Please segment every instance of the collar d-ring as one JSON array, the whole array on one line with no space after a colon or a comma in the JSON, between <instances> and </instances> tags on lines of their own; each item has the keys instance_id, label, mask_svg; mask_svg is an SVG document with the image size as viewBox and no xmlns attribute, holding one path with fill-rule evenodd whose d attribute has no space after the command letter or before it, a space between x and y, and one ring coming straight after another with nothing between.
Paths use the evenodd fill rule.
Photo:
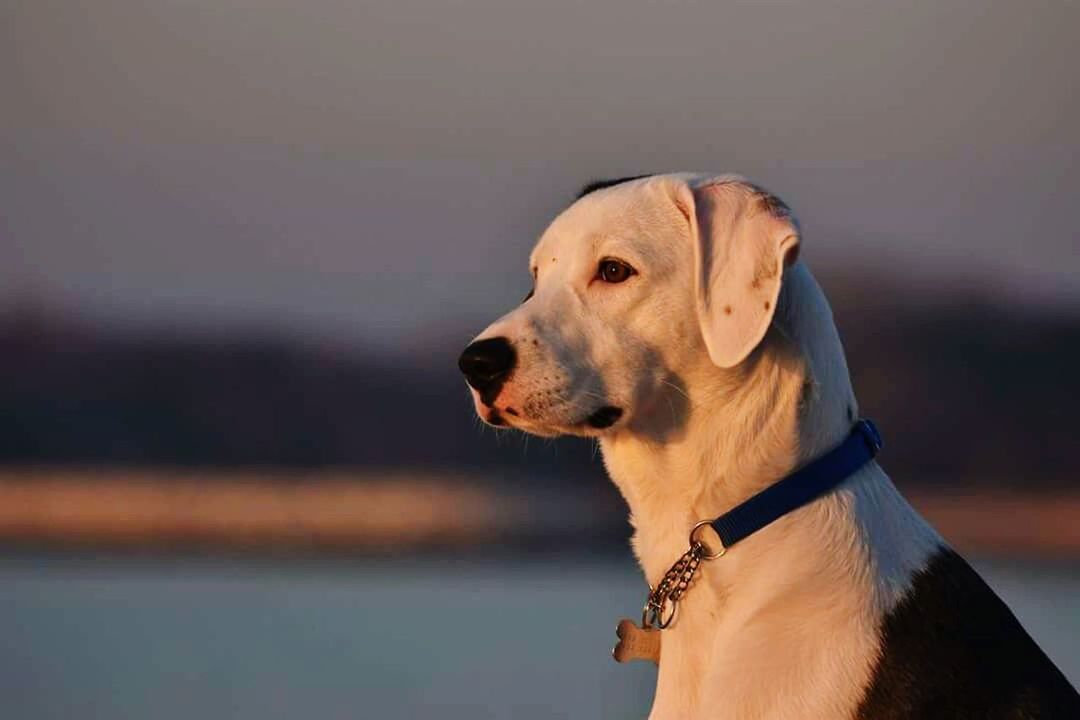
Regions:
<instances>
[{"instance_id":1,"label":"collar d-ring","mask_svg":"<svg viewBox=\"0 0 1080 720\"><path fill-rule=\"evenodd\" d=\"M700 559L707 560L716 559L726 554L727 549L718 538L717 542L720 546L719 550L713 553L708 553L709 547L698 538L699 530L705 526L711 525L712 520L702 520L694 525L689 534L689 542L691 547L698 545L704 548Z\"/></svg>"}]
</instances>

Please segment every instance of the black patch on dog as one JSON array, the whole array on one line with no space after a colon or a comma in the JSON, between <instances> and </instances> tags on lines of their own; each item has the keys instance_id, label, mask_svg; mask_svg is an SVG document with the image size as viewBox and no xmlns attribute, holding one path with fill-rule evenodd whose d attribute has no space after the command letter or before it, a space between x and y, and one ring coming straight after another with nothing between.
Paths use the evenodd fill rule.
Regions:
<instances>
[{"instance_id":1,"label":"black patch on dog","mask_svg":"<svg viewBox=\"0 0 1080 720\"><path fill-rule=\"evenodd\" d=\"M503 426L507 423L497 410L492 409L488 419L489 424L496 426Z\"/></svg>"},{"instance_id":2,"label":"black patch on dog","mask_svg":"<svg viewBox=\"0 0 1080 720\"><path fill-rule=\"evenodd\" d=\"M586 423L593 428L602 429L612 426L623 414L623 409L612 406L604 406L590 415L586 420Z\"/></svg>"},{"instance_id":3,"label":"black patch on dog","mask_svg":"<svg viewBox=\"0 0 1080 720\"><path fill-rule=\"evenodd\" d=\"M1080 695L1031 638L1005 604L958 554L943 547L924 570L916 575L910 592L883 621L881 658L856 715L857 720L1057 720L1080 717Z\"/></svg>"},{"instance_id":4,"label":"black patch on dog","mask_svg":"<svg viewBox=\"0 0 1080 720\"><path fill-rule=\"evenodd\" d=\"M651 176L651 174L644 174L640 175L630 176L613 179L601 179L592 181L585 185L577 194L576 199L580 199L585 196L593 192L624 183Z\"/></svg>"}]
</instances>

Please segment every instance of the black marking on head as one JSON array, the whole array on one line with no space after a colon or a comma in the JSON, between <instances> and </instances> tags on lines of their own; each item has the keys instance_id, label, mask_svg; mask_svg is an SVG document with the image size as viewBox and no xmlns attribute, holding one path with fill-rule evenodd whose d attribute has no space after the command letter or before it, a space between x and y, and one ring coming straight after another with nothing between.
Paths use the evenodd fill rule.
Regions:
<instances>
[{"instance_id":1,"label":"black marking on head","mask_svg":"<svg viewBox=\"0 0 1080 720\"><path fill-rule=\"evenodd\" d=\"M610 427L616 423L623 413L623 409L613 406L604 406L590 415L586 420L586 423L593 428L602 429Z\"/></svg>"},{"instance_id":2,"label":"black marking on head","mask_svg":"<svg viewBox=\"0 0 1080 720\"><path fill-rule=\"evenodd\" d=\"M856 715L857 720L910 720L932 718L975 718L993 720L1080 718L1080 696L1022 627L1006 605L959 555L945 547L935 554L926 568L916 575L908 595L883 619L881 657Z\"/></svg>"},{"instance_id":3,"label":"black marking on head","mask_svg":"<svg viewBox=\"0 0 1080 720\"><path fill-rule=\"evenodd\" d=\"M630 176L613 179L601 179L592 181L585 185L577 194L576 199L580 199L585 196L593 192L624 183L651 176L651 174L644 174L640 175Z\"/></svg>"},{"instance_id":4,"label":"black marking on head","mask_svg":"<svg viewBox=\"0 0 1080 720\"><path fill-rule=\"evenodd\" d=\"M495 426L502 426L506 425L506 422L498 411L493 408L487 420L488 423Z\"/></svg>"},{"instance_id":5,"label":"black marking on head","mask_svg":"<svg viewBox=\"0 0 1080 720\"><path fill-rule=\"evenodd\" d=\"M507 407L505 410L506 414L517 417L519 414L517 410L512 407Z\"/></svg>"}]
</instances>

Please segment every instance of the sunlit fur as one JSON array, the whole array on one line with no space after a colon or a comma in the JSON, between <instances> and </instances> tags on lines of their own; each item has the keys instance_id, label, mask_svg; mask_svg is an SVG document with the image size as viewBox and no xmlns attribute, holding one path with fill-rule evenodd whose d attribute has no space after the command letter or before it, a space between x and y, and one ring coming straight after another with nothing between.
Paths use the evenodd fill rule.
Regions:
<instances>
[{"instance_id":1,"label":"sunlit fur","mask_svg":"<svg viewBox=\"0 0 1080 720\"><path fill-rule=\"evenodd\" d=\"M640 179L586 195L561 214L543 234L529 261L535 276L535 296L481 333L480 338L506 336L515 347L520 361L493 404L508 424L531 433L598 435L607 470L630 507L634 549L649 583L654 584L688 545L688 531L699 519L712 518L839 443L848 432L857 409L840 341L825 297L803 262L793 260L796 234L775 245L777 267L783 267L776 302L761 301L759 285L703 289L699 253L712 252L714 261L736 262L744 247L710 247L694 219L703 206L753 219L761 209L761 191L737 178L681 174ZM706 563L662 640L662 657L651 718L828 719L851 717L868 683L880 648L878 622L905 592L913 575L942 541L902 498L873 461L848 480L840 490L787 516L746 539L720 559ZM712 316L715 297L739 306L768 307L762 338L742 352L731 346L754 334L752 328L733 340ZM595 280L597 264L606 256L626 261L639 273L620 285ZM597 431L583 423L590 413L609 404L625 410L615 426ZM715 205L701 202L707 192L738 193ZM740 232L712 241L731 244L757 241ZM793 218L779 218L769 229L796 229ZM492 415L474 393L481 418ZM721 228L732 218L711 218ZM730 368L716 362L733 357Z\"/></svg>"}]
</instances>

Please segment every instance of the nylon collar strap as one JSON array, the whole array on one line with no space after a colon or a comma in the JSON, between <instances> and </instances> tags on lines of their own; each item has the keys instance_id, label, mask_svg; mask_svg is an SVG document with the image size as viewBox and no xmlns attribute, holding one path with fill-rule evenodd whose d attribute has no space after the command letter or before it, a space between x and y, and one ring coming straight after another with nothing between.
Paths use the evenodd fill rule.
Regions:
<instances>
[{"instance_id":1,"label":"nylon collar strap","mask_svg":"<svg viewBox=\"0 0 1080 720\"><path fill-rule=\"evenodd\" d=\"M834 449L765 489L709 523L720 539L725 549L729 549L736 543L785 515L811 502L835 488L873 458L882 447L882 439L872 421L861 419L854 426L847 438Z\"/></svg>"},{"instance_id":2,"label":"nylon collar strap","mask_svg":"<svg viewBox=\"0 0 1080 720\"><path fill-rule=\"evenodd\" d=\"M701 561L718 558L723 555L735 544L787 514L830 492L876 456L882 445L881 436L872 422L861 418L853 427L846 439L834 449L758 493L718 518L701 521L690 532L690 547L667 572L655 588L651 588L642 616L642 628L665 629L673 621L677 604L687 590ZM711 526L720 539L721 547L713 552L697 537L700 529L707 525Z\"/></svg>"}]
</instances>

